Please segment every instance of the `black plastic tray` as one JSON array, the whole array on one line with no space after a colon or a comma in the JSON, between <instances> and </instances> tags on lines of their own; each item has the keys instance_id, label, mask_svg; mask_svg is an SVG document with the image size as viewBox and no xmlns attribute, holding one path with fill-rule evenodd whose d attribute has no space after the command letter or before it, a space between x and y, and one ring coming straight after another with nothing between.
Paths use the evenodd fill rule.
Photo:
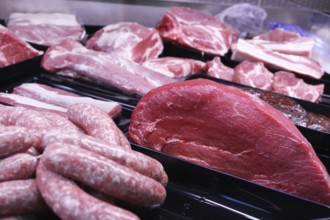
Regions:
<instances>
[{"instance_id":1,"label":"black plastic tray","mask_svg":"<svg viewBox=\"0 0 330 220\"><path fill-rule=\"evenodd\" d=\"M191 163L172 156L161 153L132 143L133 149L148 155L160 161L163 165L169 177L169 183L167 187L167 198L165 202L161 207L149 210L128 206L126 208L135 212L143 219L148 220L183 219L258 219L317 219L330 217L330 208L321 204L312 202L252 183L248 181ZM52 80L42 74L37 76L32 76L28 79L7 85L5 89L9 92L15 87L25 82L34 82L41 83L68 90L82 95L86 95L86 91L81 92L77 87L69 87L69 84L64 86L61 80ZM132 106L127 107L123 106L123 113L117 121L118 125L126 135L132 111ZM106 95L89 91L89 96L107 100L112 100ZM330 158L319 155L329 171L330 167ZM121 204L125 207L126 204Z\"/></svg>"}]
</instances>

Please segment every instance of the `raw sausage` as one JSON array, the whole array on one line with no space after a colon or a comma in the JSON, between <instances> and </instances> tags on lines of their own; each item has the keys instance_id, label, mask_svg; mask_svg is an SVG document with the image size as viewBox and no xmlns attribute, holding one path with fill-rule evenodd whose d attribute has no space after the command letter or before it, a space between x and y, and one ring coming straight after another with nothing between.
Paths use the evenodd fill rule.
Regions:
<instances>
[{"instance_id":1,"label":"raw sausage","mask_svg":"<svg viewBox=\"0 0 330 220\"><path fill-rule=\"evenodd\" d=\"M27 150L29 148L33 146L40 145L41 139L41 134L37 132L32 131L26 128L17 126L2 126L4 127L0 127L0 158L3 158L14 154L19 152L23 152Z\"/></svg>"},{"instance_id":2,"label":"raw sausage","mask_svg":"<svg viewBox=\"0 0 330 220\"><path fill-rule=\"evenodd\" d=\"M39 213L48 210L38 190L36 183L34 179L28 179L26 180L20 180L8 181L0 183L0 216L9 215L31 214L35 213Z\"/></svg>"},{"instance_id":3,"label":"raw sausage","mask_svg":"<svg viewBox=\"0 0 330 220\"><path fill-rule=\"evenodd\" d=\"M34 176L38 161L38 158L29 154L25 153L19 153L1 160L0 161L0 182L13 180L26 179L30 178Z\"/></svg>"},{"instance_id":4,"label":"raw sausage","mask_svg":"<svg viewBox=\"0 0 330 220\"><path fill-rule=\"evenodd\" d=\"M87 194L72 181L47 169L41 160L38 166L36 178L38 187L42 196L48 205L61 219L80 220L99 220L108 219L117 220L130 220L139 219L137 216L130 212L101 201Z\"/></svg>"},{"instance_id":5,"label":"raw sausage","mask_svg":"<svg viewBox=\"0 0 330 220\"><path fill-rule=\"evenodd\" d=\"M130 149L122 148L112 145L91 136L85 135L77 135L65 134L61 133L49 132L43 138L43 146L46 146L50 144L60 142L75 145L98 154L103 156L135 171L152 178L160 182L164 185L166 185L168 181L167 175L163 168L162 164L156 160L141 153L134 151Z\"/></svg>"},{"instance_id":6,"label":"raw sausage","mask_svg":"<svg viewBox=\"0 0 330 220\"><path fill-rule=\"evenodd\" d=\"M92 105L86 104L75 104L70 107L67 112L69 120L70 120L77 125L85 130L86 133L90 135L103 140L110 144L116 145L122 147L131 148L130 144L125 136L112 119L107 113Z\"/></svg>"},{"instance_id":7,"label":"raw sausage","mask_svg":"<svg viewBox=\"0 0 330 220\"><path fill-rule=\"evenodd\" d=\"M139 206L155 207L160 205L164 202L166 195L165 187L153 179L149 178L102 156L73 145L59 143L47 146L41 159L47 168L64 176L83 183L107 195L127 202Z\"/></svg>"}]
</instances>

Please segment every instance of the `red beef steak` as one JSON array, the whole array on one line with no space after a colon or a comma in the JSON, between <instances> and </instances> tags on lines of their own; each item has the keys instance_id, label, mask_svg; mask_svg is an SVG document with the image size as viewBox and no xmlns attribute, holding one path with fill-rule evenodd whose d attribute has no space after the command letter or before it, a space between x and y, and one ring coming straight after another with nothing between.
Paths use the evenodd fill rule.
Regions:
<instances>
[{"instance_id":1,"label":"red beef steak","mask_svg":"<svg viewBox=\"0 0 330 220\"><path fill-rule=\"evenodd\" d=\"M152 90L141 99L133 112L129 129L129 136L133 142L160 151L212 168L282 191L318 202L330 205L330 179L325 167L315 153L311 145L297 129L291 121L280 112L258 98L237 88L223 85L204 79L198 79L169 84Z\"/></svg>"}]
</instances>

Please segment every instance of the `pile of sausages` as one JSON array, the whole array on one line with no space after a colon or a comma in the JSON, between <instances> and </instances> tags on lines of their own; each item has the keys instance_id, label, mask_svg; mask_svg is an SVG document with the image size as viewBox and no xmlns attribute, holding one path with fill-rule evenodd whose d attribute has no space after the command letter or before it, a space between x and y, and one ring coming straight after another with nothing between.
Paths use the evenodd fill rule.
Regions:
<instances>
[{"instance_id":1,"label":"pile of sausages","mask_svg":"<svg viewBox=\"0 0 330 220\"><path fill-rule=\"evenodd\" d=\"M114 201L118 200L141 207L155 207L161 205L166 197L165 187L168 180L167 176L162 166L158 161L138 152L131 150L127 139L109 115L96 107L88 104L77 104L70 107L67 114L67 118L50 112L42 112L21 107L0 106L0 217L21 216L52 212L62 219L140 219L136 215L129 211L116 206Z\"/></svg>"}]
</instances>

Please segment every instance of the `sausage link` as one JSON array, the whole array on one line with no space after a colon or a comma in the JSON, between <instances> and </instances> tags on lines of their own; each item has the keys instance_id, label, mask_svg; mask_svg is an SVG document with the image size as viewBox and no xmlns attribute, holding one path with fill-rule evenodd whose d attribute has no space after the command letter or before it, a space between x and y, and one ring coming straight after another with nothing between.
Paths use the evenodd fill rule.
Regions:
<instances>
[{"instance_id":1,"label":"sausage link","mask_svg":"<svg viewBox=\"0 0 330 220\"><path fill-rule=\"evenodd\" d=\"M25 180L20 180L8 181L0 183L0 216L11 215L31 214L35 213L39 213L48 210L38 190L36 183L34 179L27 179Z\"/></svg>"},{"instance_id":2,"label":"sausage link","mask_svg":"<svg viewBox=\"0 0 330 220\"><path fill-rule=\"evenodd\" d=\"M139 206L144 206L153 207L161 205L164 201L166 196L165 188L158 182L117 163L104 157L73 145L60 143L47 146L41 159L47 168L55 172L67 177L83 183L111 197Z\"/></svg>"},{"instance_id":3,"label":"sausage link","mask_svg":"<svg viewBox=\"0 0 330 220\"><path fill-rule=\"evenodd\" d=\"M37 184L42 196L48 205L61 219L80 220L100 220L107 219L130 220L139 219L137 216L130 212L99 200L87 194L72 181L47 169L41 160L37 168L37 174L36 176Z\"/></svg>"},{"instance_id":4,"label":"sausage link","mask_svg":"<svg viewBox=\"0 0 330 220\"><path fill-rule=\"evenodd\" d=\"M26 153L19 153L1 160L0 161L0 182L13 180L26 179L30 178L34 176L38 161L37 157L31 155Z\"/></svg>"},{"instance_id":5,"label":"sausage link","mask_svg":"<svg viewBox=\"0 0 330 220\"><path fill-rule=\"evenodd\" d=\"M130 143L122 132L117 126L111 117L107 113L92 105L86 104L76 104L71 106L68 110L67 114L69 119L74 123L85 130L86 133L90 135L103 140L110 144L127 148L131 148Z\"/></svg>"},{"instance_id":6,"label":"sausage link","mask_svg":"<svg viewBox=\"0 0 330 220\"><path fill-rule=\"evenodd\" d=\"M85 135L74 135L59 133L54 133L50 132L43 137L43 145L46 146L50 144L60 142L75 145L98 154L116 162L131 169L144 175L152 178L160 182L164 185L166 185L168 181L167 173L165 172L161 163L154 159L141 153L134 151L130 149L122 148L112 145L91 136Z\"/></svg>"},{"instance_id":7,"label":"sausage link","mask_svg":"<svg viewBox=\"0 0 330 220\"><path fill-rule=\"evenodd\" d=\"M3 126L5 127L0 127L0 158L3 158L14 154L17 153L26 151L29 148L33 146L40 145L41 141L41 134L37 132L33 132L27 129L27 128L16 126Z\"/></svg>"}]
</instances>

